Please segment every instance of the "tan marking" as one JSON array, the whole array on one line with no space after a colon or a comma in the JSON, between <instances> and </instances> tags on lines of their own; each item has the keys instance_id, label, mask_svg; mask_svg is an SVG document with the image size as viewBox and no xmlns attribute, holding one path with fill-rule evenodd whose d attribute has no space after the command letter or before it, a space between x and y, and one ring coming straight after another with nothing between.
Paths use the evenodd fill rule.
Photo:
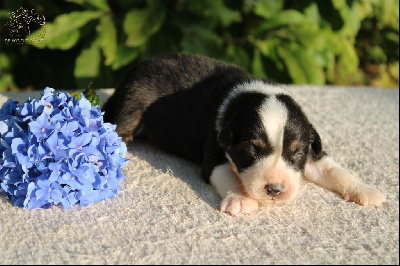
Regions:
<instances>
[{"instance_id":1,"label":"tan marking","mask_svg":"<svg viewBox=\"0 0 400 266\"><path fill-rule=\"evenodd\" d=\"M249 195L246 190L240 178L239 179L239 174L236 166L231 162L229 164L233 173L234 173L236 178L237 178L238 184L238 188L239 190L242 194L247 196L248 198L249 196Z\"/></svg>"},{"instance_id":2,"label":"tan marking","mask_svg":"<svg viewBox=\"0 0 400 266\"><path fill-rule=\"evenodd\" d=\"M300 143L300 142L296 140L292 142L289 147L289 150L294 153L295 152L296 152L299 147Z\"/></svg>"},{"instance_id":3,"label":"tan marking","mask_svg":"<svg viewBox=\"0 0 400 266\"><path fill-rule=\"evenodd\" d=\"M234 165L231 161L229 164L231 168L232 171L237 175L238 175L238 170L236 166L237 165Z\"/></svg>"},{"instance_id":4,"label":"tan marking","mask_svg":"<svg viewBox=\"0 0 400 266\"><path fill-rule=\"evenodd\" d=\"M254 139L256 140L252 140L252 143L256 146L262 148L260 149L264 149L266 148L266 144L263 140L259 139Z\"/></svg>"}]
</instances>

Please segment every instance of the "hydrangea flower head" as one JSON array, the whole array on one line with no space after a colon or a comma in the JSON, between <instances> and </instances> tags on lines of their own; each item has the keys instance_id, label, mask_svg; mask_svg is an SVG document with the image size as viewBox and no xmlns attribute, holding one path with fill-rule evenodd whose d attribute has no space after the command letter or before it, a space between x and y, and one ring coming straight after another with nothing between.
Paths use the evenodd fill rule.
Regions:
<instances>
[{"instance_id":1,"label":"hydrangea flower head","mask_svg":"<svg viewBox=\"0 0 400 266\"><path fill-rule=\"evenodd\" d=\"M115 125L103 122L103 114L97 105L92 106L82 93L79 100L67 93L60 92L55 94L54 89L46 87L40 99L30 99L21 105L15 101L9 100L5 102L0 110L0 175L1 189L9 195L14 205L29 209L42 208L49 208L53 205L61 205L68 210L71 205L79 204L83 206L115 196L120 190L120 184L125 178L122 172L122 167L126 165L129 160L125 158L127 148L115 131Z\"/></svg>"}]
</instances>

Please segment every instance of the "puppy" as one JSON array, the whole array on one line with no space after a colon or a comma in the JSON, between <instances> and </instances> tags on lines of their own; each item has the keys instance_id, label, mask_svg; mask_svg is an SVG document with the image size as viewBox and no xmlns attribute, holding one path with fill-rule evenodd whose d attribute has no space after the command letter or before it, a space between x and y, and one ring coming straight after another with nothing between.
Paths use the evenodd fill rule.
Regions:
<instances>
[{"instance_id":1,"label":"puppy","mask_svg":"<svg viewBox=\"0 0 400 266\"><path fill-rule=\"evenodd\" d=\"M168 54L153 57L136 62L128 71L103 107L105 120L117 125L116 131L127 144L134 138L144 138L153 145L165 151L185 158L201 165L203 179L214 187L223 200L219 209L232 215L253 213L258 210L259 205L280 204L293 200L296 196L303 178L327 189L341 194L344 199L364 205L380 206L385 200L384 194L364 184L340 166L323 151L320 137L299 106L286 91L278 86L253 77L236 66L223 63L209 58L186 54Z\"/></svg>"}]
</instances>

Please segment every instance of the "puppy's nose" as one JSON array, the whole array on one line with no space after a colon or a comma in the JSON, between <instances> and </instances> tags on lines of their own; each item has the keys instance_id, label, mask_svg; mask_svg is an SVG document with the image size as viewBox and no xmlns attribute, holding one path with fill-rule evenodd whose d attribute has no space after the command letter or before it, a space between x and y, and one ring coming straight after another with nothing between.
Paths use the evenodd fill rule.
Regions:
<instances>
[{"instance_id":1,"label":"puppy's nose","mask_svg":"<svg viewBox=\"0 0 400 266\"><path fill-rule=\"evenodd\" d=\"M267 184L265 187L265 189L268 195L273 196L277 196L282 193L283 189L283 185L281 184Z\"/></svg>"}]
</instances>

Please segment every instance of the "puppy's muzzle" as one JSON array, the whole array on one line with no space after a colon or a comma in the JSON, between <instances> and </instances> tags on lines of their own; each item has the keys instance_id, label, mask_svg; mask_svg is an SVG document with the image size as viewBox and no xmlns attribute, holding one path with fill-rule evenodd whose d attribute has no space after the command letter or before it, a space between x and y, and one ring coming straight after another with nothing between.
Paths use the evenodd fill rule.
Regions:
<instances>
[{"instance_id":1,"label":"puppy's muzzle","mask_svg":"<svg viewBox=\"0 0 400 266\"><path fill-rule=\"evenodd\" d=\"M284 189L282 184L268 184L265 186L265 190L267 194L274 197L279 195L283 192L283 188Z\"/></svg>"}]
</instances>

